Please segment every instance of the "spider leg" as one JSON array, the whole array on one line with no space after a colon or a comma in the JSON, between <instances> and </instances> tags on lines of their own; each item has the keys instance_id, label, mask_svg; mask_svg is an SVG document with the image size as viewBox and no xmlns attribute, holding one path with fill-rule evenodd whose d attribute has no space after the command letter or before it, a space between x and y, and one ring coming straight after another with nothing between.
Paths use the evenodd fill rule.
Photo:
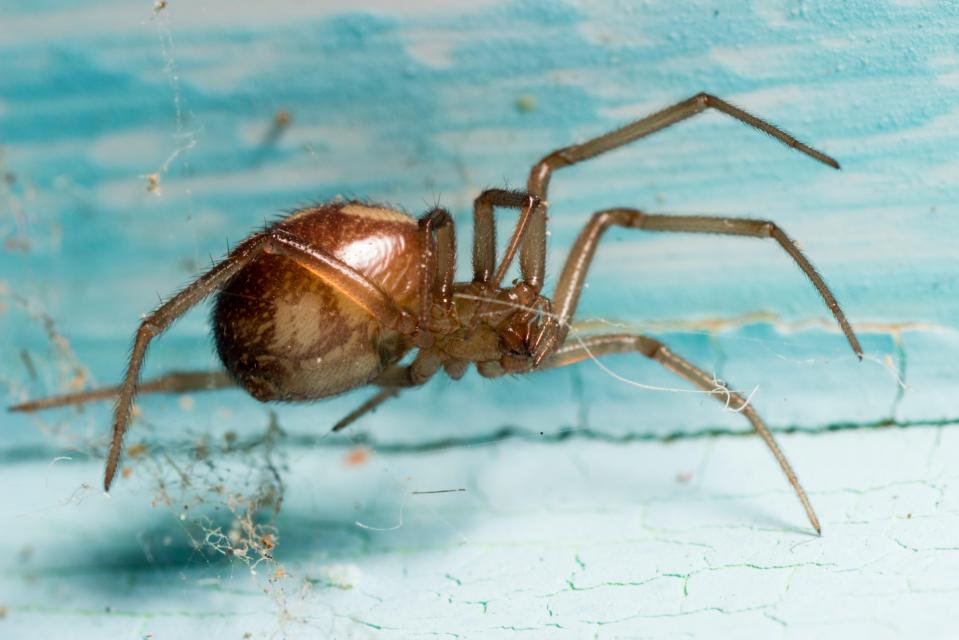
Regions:
<instances>
[{"instance_id":1,"label":"spider leg","mask_svg":"<svg viewBox=\"0 0 959 640\"><path fill-rule=\"evenodd\" d=\"M439 370L443 363L442 357L427 348L419 351L411 364L407 366L393 365L387 368L371 381L371 384L382 387L379 391L336 423L332 428L334 432L342 430L364 415L374 410L381 404L391 398L397 397L402 389L424 385Z\"/></svg>"},{"instance_id":2,"label":"spider leg","mask_svg":"<svg viewBox=\"0 0 959 640\"><path fill-rule=\"evenodd\" d=\"M523 241L530 220L539 205L539 199L527 193L500 189L487 189L474 200L474 231L472 256L474 273L473 282L483 285L486 292L495 292L502 282ZM496 243L495 224L493 212L494 207L514 208L520 210L520 215L502 259L496 269ZM468 329L474 330L490 304L489 300L483 300L477 306L468 325Z\"/></svg>"},{"instance_id":3,"label":"spider leg","mask_svg":"<svg viewBox=\"0 0 959 640\"><path fill-rule=\"evenodd\" d=\"M821 534L821 526L810 502L793 469L766 425L752 406L739 394L727 388L725 384L719 381L683 358L675 354L659 341L653 338L641 335L619 334L595 336L566 342L544 361L542 368L558 368L596 357L618 353L639 353L648 358L655 360L674 373L710 394L733 411L741 412L750 422L757 434L761 437L776 459L802 504L808 518L817 534Z\"/></svg>"},{"instance_id":4,"label":"spider leg","mask_svg":"<svg viewBox=\"0 0 959 640\"><path fill-rule=\"evenodd\" d=\"M401 390L396 387L387 387L381 389L374 395L341 419L330 429L334 432L342 430L366 414L373 411L381 404L387 400L398 396Z\"/></svg>"},{"instance_id":5,"label":"spider leg","mask_svg":"<svg viewBox=\"0 0 959 640\"><path fill-rule=\"evenodd\" d=\"M401 309L377 286L364 276L334 257L305 243L282 229L273 228L250 237L237 246L228 256L145 317L136 332L127 370L119 391L114 413L113 432L105 471L104 488L108 491L116 472L122 448L122 440L130 421L133 399L137 391L140 371L150 342L192 307L226 284L242 269L258 256L264 253L284 255L348 296L384 325L408 335L413 335L416 330L416 319Z\"/></svg>"},{"instance_id":6,"label":"spider leg","mask_svg":"<svg viewBox=\"0 0 959 640\"><path fill-rule=\"evenodd\" d=\"M527 193L500 189L488 189L480 194L474 201L474 217L473 258L474 282L487 285L488 289L495 290L501 283L522 241L530 219L539 203L539 199ZM520 216L503 258L495 272L496 260L496 237L493 211L495 207L511 208L520 210Z\"/></svg>"},{"instance_id":7,"label":"spider leg","mask_svg":"<svg viewBox=\"0 0 959 640\"><path fill-rule=\"evenodd\" d=\"M434 208L425 214L418 222L422 237L423 249L421 266L419 325L421 330L426 331L430 317L430 311L434 298L438 298L445 310L449 310L452 303L453 282L455 274L455 227L449 212L440 208Z\"/></svg>"},{"instance_id":8,"label":"spider leg","mask_svg":"<svg viewBox=\"0 0 959 640\"><path fill-rule=\"evenodd\" d=\"M859 342L839 304L821 276L793 241L774 222L754 219L699 216L675 216L645 213L636 209L619 208L596 212L580 234L570 253L554 292L552 307L555 315L545 320L534 349L534 366L539 364L564 340L581 294L585 278L600 239L606 230L612 226L617 226L661 232L680 232L716 234L775 239L806 275L834 316L853 350L861 361L863 353Z\"/></svg>"},{"instance_id":9,"label":"spider leg","mask_svg":"<svg viewBox=\"0 0 959 640\"><path fill-rule=\"evenodd\" d=\"M538 207L530 221L529 228L521 250L521 264L525 281L538 290L542 286L545 269L546 241L546 198L552 172L556 169L572 165L626 145L698 114L708 109L714 109L750 126L832 168L839 169L839 164L835 159L805 144L776 126L744 111L715 96L705 93L700 93L688 99L583 143L558 149L543 157L531 170L528 180L528 192L543 199L544 203Z\"/></svg>"},{"instance_id":10,"label":"spider leg","mask_svg":"<svg viewBox=\"0 0 959 640\"><path fill-rule=\"evenodd\" d=\"M140 383L138 387L138 394L151 393L179 393L214 390L236 386L235 382L226 371L173 371ZM31 412L73 405L80 405L96 401L114 399L119 393L121 387L117 385L80 392L48 397L11 406L7 411L14 412Z\"/></svg>"}]
</instances>

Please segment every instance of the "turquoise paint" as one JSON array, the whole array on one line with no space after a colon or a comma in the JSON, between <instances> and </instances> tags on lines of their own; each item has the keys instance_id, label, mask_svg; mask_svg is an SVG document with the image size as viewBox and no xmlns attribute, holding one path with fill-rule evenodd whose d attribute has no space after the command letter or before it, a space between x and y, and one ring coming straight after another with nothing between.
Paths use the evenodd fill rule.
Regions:
<instances>
[{"instance_id":1,"label":"turquoise paint","mask_svg":"<svg viewBox=\"0 0 959 640\"><path fill-rule=\"evenodd\" d=\"M656 4L511 2L472 9L385 14L357 12L300 19L294 14L220 21L196 8L171 5L158 16L125 8L115 25L79 19L76 31L46 33L66 4L7 4L2 15L9 24L30 24L35 31L1 43L0 120L5 170L17 174L5 201L23 206L29 252L0 252L0 270L13 293L29 296L52 316L99 382L116 380L138 317L224 248L278 213L339 194L392 203L415 213L438 201L452 208L459 224L464 266L470 231L470 197L490 184L522 185L529 165L549 149L596 134L703 89L728 97L839 157L846 170L837 174L718 116L701 117L606 158L559 174L554 182L550 275L558 273L564 252L592 210L620 203L679 213L692 211L774 218L799 240L836 290L854 322L915 322L957 327L955 204L959 190L948 169L959 168L955 104L959 103L959 53L949 35L959 20L959 11L868 2L765 5L762 11L747 3ZM788 321L829 317L814 292L778 248L751 240L671 237L612 232L599 257L581 313L638 325L658 320L737 316L763 310ZM722 333L729 349L689 349L704 365L723 359L736 368L736 384L777 389L772 374L789 377L789 387L774 392L803 408L782 414L780 424L826 425L835 412L852 421L885 412L896 385L876 363L831 374L850 357L835 333L816 329L784 334L762 324L764 349L753 353L751 326ZM26 348L51 367L50 350L40 329L14 304L0 321L8 340L2 367L10 398L54 390L54 373L30 383L16 354ZM634 398L651 412L654 430L703 429L727 420L712 408L692 422L678 417L684 402L618 386L598 373L595 405L614 395L609 429L633 428L621 420ZM213 365L203 310L196 310L155 346L147 370ZM443 383L370 420L376 433L420 402L419 396L474 401ZM864 395L851 407L842 403L843 384L877 384L881 404ZM473 383L489 399L509 405L517 383ZM271 117L280 108L293 113L293 125L268 143ZM146 192L146 178L178 151L162 173L159 198ZM875 358L895 355L888 334L877 333ZM326 416L357 400L352 396L312 409ZM615 361L645 377L657 375L653 366ZM523 386L567 383L568 373ZM796 369L795 361L816 360L816 373ZM672 340L702 342L705 334L678 334ZM952 373L923 384L952 384ZM88 3L90 12L119 4ZM776 362L789 349L786 372Z\"/></svg>"},{"instance_id":2,"label":"turquoise paint","mask_svg":"<svg viewBox=\"0 0 959 640\"><path fill-rule=\"evenodd\" d=\"M327 437L326 428L367 396L366 390L317 404L272 407L286 432L288 498L281 514L281 559L296 577L314 577L327 561L362 562L367 582L358 590L318 590L288 610L310 621L289 634L348 636L356 630L347 614L326 625L330 611L362 611L385 638L405 614L442 614L464 638L474 625L530 626L544 607L573 634L577 606L606 623L643 612L642 633L705 633L685 607L710 607L764 588L770 572L750 573L745 566L789 567L789 590L764 593L785 611L706 614L710 634L723 624L781 634L781 620L843 620L885 616L883 629L935 624L950 609L902 586L953 596L955 573L945 549L955 541L948 487L953 431L866 429L889 422L913 425L955 418L959 334L957 218L959 163L959 9L945 3L845 2L508 2L399 12L304 15L318 3L171 3L154 19L150 2L7 0L0 9L0 172L16 175L11 185L0 181L0 241L27 240L30 250L0 249L0 386L6 402L59 390L72 376L33 314L45 311L98 383L117 380L138 318L226 247L284 210L342 194L395 204L415 213L439 201L455 214L466 266L471 198L487 185L522 185L530 164L548 150L596 134L704 89L729 98L840 158L845 171L835 173L718 116L703 116L608 157L557 175L552 192L551 276L591 211L610 205L773 218L802 243L840 297L872 358L890 357L910 382L904 393L880 364L855 362L812 289L777 247L755 241L612 232L591 275L580 313L653 332L672 347L747 393L758 385L755 404L774 427L814 431L860 425L857 431L784 441L827 524L827 537L813 544L795 531L800 513L759 443L743 437L659 443L666 436L747 429L742 418L700 395L643 391L614 380L593 364L493 383L471 375L456 384L442 378L380 410L343 437ZM84 411L5 419L0 454L8 548L34 550L0 563L1 636L72 635L194 635L197 619L211 638L274 631L274 604L235 562L193 549L168 511L148 508L158 471L136 472L103 501L81 483L96 484L110 408L100 404ZM262 433L269 410L238 391L196 395L193 411L166 397L147 398L130 439L187 462L197 441ZM156 343L147 371L215 365L202 307ZM605 364L626 378L664 387L682 386L669 372L638 358L618 357ZM343 450L366 438L377 445L377 462L355 470L342 465ZM896 601L835 596L839 572ZM729 319L762 312L777 314L777 323L754 315L725 330L684 329L678 322ZM723 591L695 582L736 563L746 576ZM464 486L469 491L428 502L407 495L409 481L421 488ZM218 459L211 472L242 487L249 470L239 461ZM278 108L293 113L293 124L268 145L270 122ZM159 197L146 192L146 178L178 152L162 173ZM461 445L439 453L401 453L450 441ZM675 470L695 470L691 485L675 482ZM486 445L502 428L513 436ZM37 377L21 361L29 351Z\"/></svg>"}]
</instances>

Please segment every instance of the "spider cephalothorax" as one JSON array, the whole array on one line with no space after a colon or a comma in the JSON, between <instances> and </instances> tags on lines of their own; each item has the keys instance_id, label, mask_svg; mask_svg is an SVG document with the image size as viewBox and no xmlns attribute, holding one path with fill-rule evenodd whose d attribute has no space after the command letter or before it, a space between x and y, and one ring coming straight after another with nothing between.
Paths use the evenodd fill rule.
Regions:
<instances>
[{"instance_id":1,"label":"spider cephalothorax","mask_svg":"<svg viewBox=\"0 0 959 640\"><path fill-rule=\"evenodd\" d=\"M553 171L628 144L712 107L836 169L836 161L773 126L713 96L701 94L584 143L553 151L532 167L525 192L490 189L479 195L474 204L473 277L469 282L454 283L455 241L453 221L446 211L435 207L417 220L399 211L356 202L335 202L304 209L248 237L221 261L146 317L136 333L127 374L119 387L25 403L12 409L25 411L118 396L105 480L107 490L115 475L136 392L205 389L238 383L259 400L312 401L371 383L381 390L333 427L339 430L405 387L421 385L441 369L455 379L472 363L486 377L565 366L591 357L630 352L650 357L746 416L771 450L798 495L815 530L821 529L806 495L767 427L746 400L651 337L629 334L600 335L572 341L566 339L592 258L605 231L614 226L652 231L721 234L775 239L803 270L834 315L856 354L862 358L861 347L831 291L796 245L774 222L741 218L652 214L626 207L595 212L576 240L550 298L542 293L546 263L547 188ZM177 372L140 384L139 374L149 343L191 307L215 292L217 297L212 319L217 351L228 373ZM496 257L494 207L518 209L519 219L501 260ZM522 279L506 289L501 283L518 253ZM400 364L407 352L417 350L410 364Z\"/></svg>"}]
</instances>

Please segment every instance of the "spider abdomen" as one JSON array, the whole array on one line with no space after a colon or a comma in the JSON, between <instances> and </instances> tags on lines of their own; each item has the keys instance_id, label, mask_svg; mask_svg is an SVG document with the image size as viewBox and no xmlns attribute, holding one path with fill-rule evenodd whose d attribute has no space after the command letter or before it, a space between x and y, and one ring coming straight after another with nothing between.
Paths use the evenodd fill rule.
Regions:
<instances>
[{"instance_id":1,"label":"spider abdomen","mask_svg":"<svg viewBox=\"0 0 959 640\"><path fill-rule=\"evenodd\" d=\"M341 291L333 287L283 255L262 254L235 275L217 296L212 321L218 355L237 382L259 400L301 401L326 397L366 384L387 365L399 359L411 347L403 336L381 325L369 313ZM357 203L337 203L302 210L279 222L278 227L352 267L384 290L399 307L414 312L418 298L417 279L420 242L416 221L403 213Z\"/></svg>"}]
</instances>

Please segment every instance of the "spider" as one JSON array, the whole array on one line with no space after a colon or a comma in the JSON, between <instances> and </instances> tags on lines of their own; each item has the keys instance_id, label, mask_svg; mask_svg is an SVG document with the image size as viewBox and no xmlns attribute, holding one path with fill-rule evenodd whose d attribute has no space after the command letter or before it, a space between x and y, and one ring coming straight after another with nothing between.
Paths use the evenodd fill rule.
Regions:
<instances>
[{"instance_id":1,"label":"spider","mask_svg":"<svg viewBox=\"0 0 959 640\"><path fill-rule=\"evenodd\" d=\"M446 209L433 208L417 220L402 212L357 201L332 202L304 208L249 236L220 261L145 317L136 332L126 373L120 386L38 400L10 407L14 411L28 411L116 397L112 435L103 484L108 491L116 473L136 393L199 390L239 385L260 401L313 401L367 384L380 390L332 427L338 431L406 388L422 385L442 368L452 379L460 379L471 362L482 376L492 378L566 366L590 358L617 353L637 353L654 360L745 416L771 451L795 491L816 533L822 529L806 494L772 434L748 401L650 336L624 333L566 340L587 273L603 234L612 226L652 231L717 234L774 239L804 272L831 311L857 356L862 359L861 346L832 292L795 243L773 221L742 218L654 214L631 208L613 208L594 213L575 241L550 299L542 294L546 264L548 186L554 171L619 148L709 109L726 114L831 167L840 168L834 159L804 144L773 125L704 92L591 140L550 152L531 168L525 192L490 188L475 198L471 282L454 282L456 248L453 221ZM211 320L216 349L227 372L173 372L140 384L139 375L149 344L190 308L216 292ZM518 221L501 259L497 261L494 208L518 209ZM521 278L509 287L502 282L518 253ZM415 349L415 357L405 365L404 357Z\"/></svg>"}]
</instances>

